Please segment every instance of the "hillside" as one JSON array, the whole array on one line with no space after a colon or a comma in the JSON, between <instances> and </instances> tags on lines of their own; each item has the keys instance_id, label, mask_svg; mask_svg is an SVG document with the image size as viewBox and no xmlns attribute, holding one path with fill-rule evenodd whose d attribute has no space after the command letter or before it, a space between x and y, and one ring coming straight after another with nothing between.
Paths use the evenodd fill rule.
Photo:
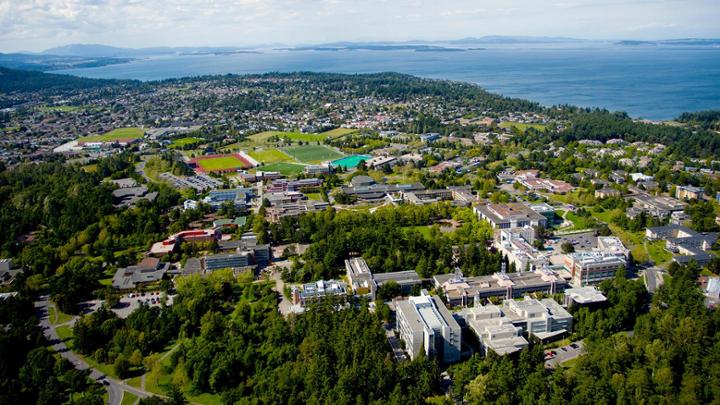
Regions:
<instances>
[{"instance_id":1,"label":"hillside","mask_svg":"<svg viewBox=\"0 0 720 405\"><path fill-rule=\"evenodd\" d=\"M0 67L0 92L4 92L49 90L58 91L84 89L94 88L124 83L129 84L134 84L140 82L130 81L107 80L82 78L68 75L53 74L31 71L16 70Z\"/></svg>"}]
</instances>

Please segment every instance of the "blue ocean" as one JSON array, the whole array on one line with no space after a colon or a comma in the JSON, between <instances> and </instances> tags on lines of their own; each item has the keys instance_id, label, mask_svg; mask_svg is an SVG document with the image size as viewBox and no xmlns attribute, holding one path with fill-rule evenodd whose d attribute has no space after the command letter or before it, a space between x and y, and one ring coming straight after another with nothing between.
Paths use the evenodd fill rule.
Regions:
<instances>
[{"instance_id":1,"label":"blue ocean","mask_svg":"<svg viewBox=\"0 0 720 405\"><path fill-rule=\"evenodd\" d=\"M598 107L627 112L633 117L655 120L671 119L686 111L720 109L720 49L708 47L653 46L639 47L604 45L600 46L545 48L539 47L493 48L460 52L416 52L412 50L270 51L237 54L168 56L136 60L129 63L93 68L67 70L61 72L85 77L151 80L215 74L307 71L348 73L399 72L425 77L465 81L478 84L490 91L508 96L533 100L545 105L569 104L587 107Z\"/></svg>"}]
</instances>

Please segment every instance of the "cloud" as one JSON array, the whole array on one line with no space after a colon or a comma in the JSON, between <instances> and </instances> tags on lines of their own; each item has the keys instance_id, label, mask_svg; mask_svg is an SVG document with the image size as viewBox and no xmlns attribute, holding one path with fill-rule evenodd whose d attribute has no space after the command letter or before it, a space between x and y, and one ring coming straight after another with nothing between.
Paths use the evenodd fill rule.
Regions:
<instances>
[{"instance_id":1,"label":"cloud","mask_svg":"<svg viewBox=\"0 0 720 405\"><path fill-rule=\"evenodd\" d=\"M25 49L40 49L72 42L101 43L119 46L194 45L234 45L279 42L292 44L344 40L380 40L443 39L487 35L526 35L573 36L597 38L618 38L626 35L665 36L668 32L684 36L720 36L720 8L715 0L481 0L139 0L0 0L0 50Z\"/></svg>"}]
</instances>

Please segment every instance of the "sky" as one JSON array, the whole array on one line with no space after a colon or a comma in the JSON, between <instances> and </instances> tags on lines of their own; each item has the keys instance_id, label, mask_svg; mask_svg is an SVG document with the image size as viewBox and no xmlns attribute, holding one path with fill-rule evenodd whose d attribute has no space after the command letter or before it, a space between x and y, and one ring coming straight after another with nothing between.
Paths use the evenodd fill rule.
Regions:
<instances>
[{"instance_id":1,"label":"sky","mask_svg":"<svg viewBox=\"0 0 720 405\"><path fill-rule=\"evenodd\" d=\"M73 43L89 43L128 47L173 46L235 46L265 44L313 44L338 41L388 41L453 39L491 35L557 36L595 39L720 38L720 0L401 0L0 0L0 52L24 50L35 51Z\"/></svg>"}]
</instances>

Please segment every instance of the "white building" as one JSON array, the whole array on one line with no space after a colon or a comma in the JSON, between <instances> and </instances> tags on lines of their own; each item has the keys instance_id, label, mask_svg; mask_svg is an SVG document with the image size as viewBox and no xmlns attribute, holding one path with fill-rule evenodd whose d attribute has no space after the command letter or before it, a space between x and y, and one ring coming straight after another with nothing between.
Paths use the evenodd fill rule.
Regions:
<instances>
[{"instance_id":1,"label":"white building","mask_svg":"<svg viewBox=\"0 0 720 405\"><path fill-rule=\"evenodd\" d=\"M451 363L460 360L461 348L461 328L438 297L429 296L425 290L421 295L412 297L406 300L396 302L397 314L397 329L411 359L416 359L423 351L427 357L436 357L445 363Z\"/></svg>"},{"instance_id":2,"label":"white building","mask_svg":"<svg viewBox=\"0 0 720 405\"><path fill-rule=\"evenodd\" d=\"M478 336L485 355L491 350L499 355L514 353L528 346L529 342L523 337L523 329L514 325L510 319L504 315L500 307L495 305L488 305L462 309L461 315L465 320L469 328Z\"/></svg>"}]
</instances>

